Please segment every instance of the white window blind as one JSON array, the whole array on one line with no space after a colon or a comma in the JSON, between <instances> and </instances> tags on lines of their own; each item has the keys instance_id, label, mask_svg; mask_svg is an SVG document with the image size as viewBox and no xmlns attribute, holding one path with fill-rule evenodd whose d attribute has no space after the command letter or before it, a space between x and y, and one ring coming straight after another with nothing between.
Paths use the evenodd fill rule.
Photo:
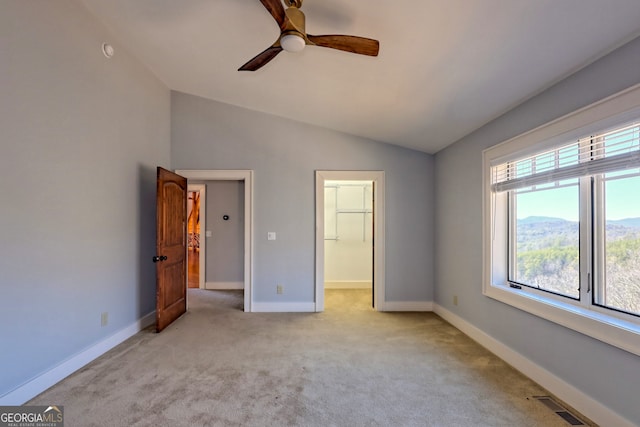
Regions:
<instances>
[{"instance_id":1,"label":"white window blind","mask_svg":"<svg viewBox=\"0 0 640 427\"><path fill-rule=\"evenodd\" d=\"M635 123L617 128L613 130L580 139L574 142L524 158L503 163L492 167L492 191L497 192L507 191L598 174L636 168L640 168L640 121Z\"/></svg>"}]
</instances>

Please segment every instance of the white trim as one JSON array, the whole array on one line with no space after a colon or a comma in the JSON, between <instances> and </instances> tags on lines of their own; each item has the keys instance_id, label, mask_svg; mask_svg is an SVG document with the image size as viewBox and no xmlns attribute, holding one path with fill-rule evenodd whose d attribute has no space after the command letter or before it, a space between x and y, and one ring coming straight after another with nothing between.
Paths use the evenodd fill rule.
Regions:
<instances>
[{"instance_id":1,"label":"white trim","mask_svg":"<svg viewBox=\"0 0 640 427\"><path fill-rule=\"evenodd\" d=\"M244 311L249 312L253 311L253 240L253 170L176 170L175 172L189 180L196 181L244 181L244 270Z\"/></svg>"},{"instance_id":2,"label":"white trim","mask_svg":"<svg viewBox=\"0 0 640 427\"><path fill-rule=\"evenodd\" d=\"M256 312L287 313L296 312L307 312L311 313L315 312L315 304L307 302L284 302L280 303L262 302L253 302L253 311Z\"/></svg>"},{"instance_id":3,"label":"white trim","mask_svg":"<svg viewBox=\"0 0 640 427\"><path fill-rule=\"evenodd\" d=\"M113 348L147 327L155 324L156 319L154 310L133 323L99 342L71 357L54 367L32 379L15 389L0 397L0 406L17 405L21 405L49 388L102 355Z\"/></svg>"},{"instance_id":4,"label":"white trim","mask_svg":"<svg viewBox=\"0 0 640 427\"><path fill-rule=\"evenodd\" d=\"M385 311L390 312L429 312L433 311L434 305L433 301L385 301Z\"/></svg>"},{"instance_id":5,"label":"white trim","mask_svg":"<svg viewBox=\"0 0 640 427\"><path fill-rule=\"evenodd\" d=\"M629 352L640 356L640 341L638 337L640 333L640 327L636 324L597 311L584 308L543 295L538 295L500 286L489 286L484 293L487 296L529 313L558 324Z\"/></svg>"},{"instance_id":6,"label":"white trim","mask_svg":"<svg viewBox=\"0 0 640 427\"><path fill-rule=\"evenodd\" d=\"M199 214L200 222L200 231L206 230L206 185L202 184L188 184L187 191L195 191L200 193L200 210ZM201 231L199 253L199 271L198 269L199 277L199 289L205 289L206 265L206 238Z\"/></svg>"},{"instance_id":7,"label":"white trim","mask_svg":"<svg viewBox=\"0 0 640 427\"><path fill-rule=\"evenodd\" d=\"M608 426L632 427L635 425L598 401L589 396L570 384L562 380L553 374L504 344L440 305L435 304L434 311L438 315L481 345L565 402L572 407L599 425Z\"/></svg>"},{"instance_id":8,"label":"white trim","mask_svg":"<svg viewBox=\"0 0 640 427\"><path fill-rule=\"evenodd\" d=\"M374 267L373 276L374 288L373 292L374 308L379 311L385 311L385 198L385 171L316 171L316 247L315 280L315 311L320 312L324 310L324 193L325 180L340 180L373 181L374 185L374 246L373 263Z\"/></svg>"},{"instance_id":9,"label":"white trim","mask_svg":"<svg viewBox=\"0 0 640 427\"><path fill-rule=\"evenodd\" d=\"M507 254L501 229L495 225L503 222L504 218L499 218L498 214L504 216L497 207L505 196L491 192L491 167L503 163L512 157L521 157L593 133L597 133L629 122L640 117L640 83L628 89L489 148L483 151L483 207L483 286L482 291L484 295L545 319L556 323L637 355L640 355L640 324L615 315L557 300L551 296L538 295L533 291L511 289L506 283L507 278L505 266Z\"/></svg>"},{"instance_id":10,"label":"white trim","mask_svg":"<svg viewBox=\"0 0 640 427\"><path fill-rule=\"evenodd\" d=\"M240 290L244 289L244 282L206 282L204 289L213 290Z\"/></svg>"},{"instance_id":11,"label":"white trim","mask_svg":"<svg viewBox=\"0 0 640 427\"><path fill-rule=\"evenodd\" d=\"M627 123L637 118L640 113L640 83L627 89L587 106L495 145L484 150L485 153L491 152L492 166L505 162L513 152L518 152L521 157L576 139L616 126Z\"/></svg>"},{"instance_id":12,"label":"white trim","mask_svg":"<svg viewBox=\"0 0 640 427\"><path fill-rule=\"evenodd\" d=\"M372 289L372 282L368 280L362 281L358 281L355 280L351 281L324 281L324 289Z\"/></svg>"}]
</instances>

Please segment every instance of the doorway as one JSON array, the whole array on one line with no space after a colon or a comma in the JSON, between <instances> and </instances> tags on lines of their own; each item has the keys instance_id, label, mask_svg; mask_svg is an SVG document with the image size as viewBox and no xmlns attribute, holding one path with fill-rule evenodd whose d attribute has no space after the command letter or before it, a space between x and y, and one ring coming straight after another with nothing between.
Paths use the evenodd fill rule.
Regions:
<instances>
[{"instance_id":1,"label":"doorway","mask_svg":"<svg viewBox=\"0 0 640 427\"><path fill-rule=\"evenodd\" d=\"M334 307L331 302L343 306L345 301L352 306L371 307L373 303L373 226L375 219L373 215L373 181L326 180L324 189L325 199L325 220L324 253L325 267L324 271L325 301L325 309ZM338 304L335 297L345 300Z\"/></svg>"},{"instance_id":2,"label":"doorway","mask_svg":"<svg viewBox=\"0 0 640 427\"><path fill-rule=\"evenodd\" d=\"M225 291L234 290L244 290L244 201L244 182L239 180L212 180L206 181L207 191L207 198L206 213L207 227L205 233L205 239L207 255L206 264L207 270L204 289Z\"/></svg>"},{"instance_id":3,"label":"doorway","mask_svg":"<svg viewBox=\"0 0 640 427\"><path fill-rule=\"evenodd\" d=\"M385 294L384 211L384 171L316 171L316 311L323 311L325 303L325 288L362 288L370 290L374 309L384 311Z\"/></svg>"},{"instance_id":4,"label":"doorway","mask_svg":"<svg viewBox=\"0 0 640 427\"><path fill-rule=\"evenodd\" d=\"M243 272L244 304L244 312L252 312L253 276L252 252L253 238L252 228L253 222L252 193L253 191L253 171L249 170L176 170L176 173L186 178L190 182L196 182L203 186L201 183L211 181L239 181L243 183L244 190L243 199L243 208L242 223L244 240L243 245L243 262L241 268ZM200 250L201 266L204 268L203 250L206 250L206 244L200 243ZM203 239L208 235L202 221L206 217L204 213L201 213L201 222L200 227L205 230L205 235ZM201 209L204 209L204 200L201 192ZM204 277L201 270L200 277L200 281L204 282ZM202 284L201 288L205 288L205 283Z\"/></svg>"},{"instance_id":5,"label":"doorway","mask_svg":"<svg viewBox=\"0 0 640 427\"><path fill-rule=\"evenodd\" d=\"M206 249L201 231L206 229L206 217L205 213L206 201L206 185L198 184L188 184L187 203L187 280L188 288L198 288L203 289L205 283Z\"/></svg>"}]
</instances>

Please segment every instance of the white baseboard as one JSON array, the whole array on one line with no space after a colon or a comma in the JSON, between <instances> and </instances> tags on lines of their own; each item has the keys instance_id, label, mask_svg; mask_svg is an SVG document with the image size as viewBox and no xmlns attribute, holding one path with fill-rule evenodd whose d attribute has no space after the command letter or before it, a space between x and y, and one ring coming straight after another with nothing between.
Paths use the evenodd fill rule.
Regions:
<instances>
[{"instance_id":1,"label":"white baseboard","mask_svg":"<svg viewBox=\"0 0 640 427\"><path fill-rule=\"evenodd\" d=\"M244 282L205 282L205 289L214 290L240 290L244 289Z\"/></svg>"},{"instance_id":2,"label":"white baseboard","mask_svg":"<svg viewBox=\"0 0 640 427\"><path fill-rule=\"evenodd\" d=\"M252 304L252 312L315 312L315 303L297 302L284 302L280 303L264 302L255 302L255 300Z\"/></svg>"},{"instance_id":3,"label":"white baseboard","mask_svg":"<svg viewBox=\"0 0 640 427\"><path fill-rule=\"evenodd\" d=\"M433 311L433 302L429 301L407 301L403 302L399 301L384 301L384 312L426 312Z\"/></svg>"},{"instance_id":4,"label":"white baseboard","mask_svg":"<svg viewBox=\"0 0 640 427\"><path fill-rule=\"evenodd\" d=\"M155 310L132 324L124 328L110 336L73 356L56 366L32 379L15 389L0 397L0 406L9 406L21 405L49 388L97 358L119 344L123 342L143 329L155 323Z\"/></svg>"},{"instance_id":5,"label":"white baseboard","mask_svg":"<svg viewBox=\"0 0 640 427\"><path fill-rule=\"evenodd\" d=\"M324 285L324 289L372 289L372 281L325 281Z\"/></svg>"},{"instance_id":6,"label":"white baseboard","mask_svg":"<svg viewBox=\"0 0 640 427\"><path fill-rule=\"evenodd\" d=\"M435 304L434 312L484 347L537 383L599 425L606 426L633 427L636 425L629 421L568 383L562 380L545 369L468 322L440 305Z\"/></svg>"}]
</instances>

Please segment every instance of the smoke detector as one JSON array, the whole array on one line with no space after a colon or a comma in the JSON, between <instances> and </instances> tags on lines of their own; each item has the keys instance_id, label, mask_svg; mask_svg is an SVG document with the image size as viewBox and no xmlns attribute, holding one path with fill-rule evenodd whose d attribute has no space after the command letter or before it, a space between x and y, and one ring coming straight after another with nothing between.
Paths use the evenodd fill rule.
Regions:
<instances>
[{"instance_id":1,"label":"smoke detector","mask_svg":"<svg viewBox=\"0 0 640 427\"><path fill-rule=\"evenodd\" d=\"M110 58L113 57L115 51L114 50L113 46L107 43L103 43L102 46L102 51L104 55L106 58Z\"/></svg>"}]
</instances>

